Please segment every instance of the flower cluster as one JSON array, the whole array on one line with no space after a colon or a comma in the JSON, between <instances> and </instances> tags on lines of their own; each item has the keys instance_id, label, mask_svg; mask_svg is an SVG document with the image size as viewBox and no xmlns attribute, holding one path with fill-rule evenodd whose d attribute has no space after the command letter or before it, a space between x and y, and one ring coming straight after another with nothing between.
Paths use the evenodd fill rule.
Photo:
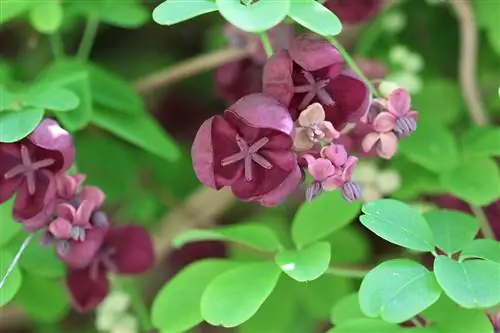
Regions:
<instances>
[{"instance_id":1,"label":"flower cluster","mask_svg":"<svg viewBox=\"0 0 500 333\"><path fill-rule=\"evenodd\" d=\"M313 35L303 34L293 39L289 46L276 51L266 62L262 74L262 92L245 95L229 106L223 114L211 117L202 124L192 145L192 156L195 172L202 183L217 190L229 186L235 196L244 201L256 201L269 207L282 203L304 181L307 170L314 180L306 190L306 198L311 201L324 191L341 190L347 201L359 200L362 188L351 179L358 159L346 150L356 145L363 148L363 156L372 154L372 147L381 157L390 158L395 154L398 141L416 130L416 112L412 111L409 94L403 89L394 90L387 98L373 98L367 84L348 69L340 52L330 43ZM349 132L357 134L355 140L348 136ZM386 71L381 71L376 76L384 76Z\"/></svg>"},{"instance_id":2,"label":"flower cluster","mask_svg":"<svg viewBox=\"0 0 500 333\"><path fill-rule=\"evenodd\" d=\"M74 162L75 151L72 139L69 133L60 127L56 120L46 119L26 138L16 143L0 143L0 204L15 196L13 214L14 218L21 223L27 232L43 232L42 245L55 244L56 252L59 257L69 268L67 283L76 310L85 311L94 309L106 296L109 290L108 272L119 274L139 274L149 269L155 263L151 239L145 230L136 226L128 226L112 227L105 213L101 209L106 196L99 188L92 186L82 186L86 176L80 174L72 175L67 174Z\"/></svg>"}]
</instances>

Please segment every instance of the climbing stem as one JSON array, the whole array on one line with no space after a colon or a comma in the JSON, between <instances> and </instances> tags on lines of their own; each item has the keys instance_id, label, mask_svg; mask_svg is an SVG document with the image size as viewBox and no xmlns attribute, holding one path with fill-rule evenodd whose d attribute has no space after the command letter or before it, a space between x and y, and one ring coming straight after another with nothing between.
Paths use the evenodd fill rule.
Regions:
<instances>
[{"instance_id":1,"label":"climbing stem","mask_svg":"<svg viewBox=\"0 0 500 333\"><path fill-rule=\"evenodd\" d=\"M361 279L365 277L368 272L368 270L360 269L356 269L337 266L331 266L327 269L326 273L332 275L342 277L357 278Z\"/></svg>"},{"instance_id":2,"label":"climbing stem","mask_svg":"<svg viewBox=\"0 0 500 333\"><path fill-rule=\"evenodd\" d=\"M12 273L14 269L17 265L22 255L32 240L35 234L33 233L32 233L24 240L15 256L7 270L5 274L2 278L0 282L0 291L7 281L9 277Z\"/></svg>"},{"instance_id":3,"label":"climbing stem","mask_svg":"<svg viewBox=\"0 0 500 333\"><path fill-rule=\"evenodd\" d=\"M94 15L88 15L85 29L83 35L79 48L77 52L77 57L85 61L89 56L91 52L97 33L99 26L99 19Z\"/></svg>"},{"instance_id":4,"label":"climbing stem","mask_svg":"<svg viewBox=\"0 0 500 333\"><path fill-rule=\"evenodd\" d=\"M470 207L472 211L480 223L482 233L484 238L489 239L495 239L495 236L487 217L482 208L477 206L471 205L470 206Z\"/></svg>"},{"instance_id":5,"label":"climbing stem","mask_svg":"<svg viewBox=\"0 0 500 333\"><path fill-rule=\"evenodd\" d=\"M259 34L261 41L268 58L272 56L273 54L273 49L267 32L263 32Z\"/></svg>"}]
</instances>

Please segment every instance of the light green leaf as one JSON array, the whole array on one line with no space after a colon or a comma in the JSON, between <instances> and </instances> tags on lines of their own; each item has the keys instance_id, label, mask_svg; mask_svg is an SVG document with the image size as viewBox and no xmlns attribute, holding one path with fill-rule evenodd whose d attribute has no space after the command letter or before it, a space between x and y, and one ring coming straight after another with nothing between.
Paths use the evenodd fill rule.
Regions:
<instances>
[{"instance_id":1,"label":"light green leaf","mask_svg":"<svg viewBox=\"0 0 500 333\"><path fill-rule=\"evenodd\" d=\"M10 111L0 112L0 142L10 143L19 141L29 135L39 124L42 120L44 113L44 109L30 107L26 107L19 111Z\"/></svg>"},{"instance_id":2,"label":"light green leaf","mask_svg":"<svg viewBox=\"0 0 500 333\"><path fill-rule=\"evenodd\" d=\"M22 225L14 220L12 215L14 198L13 198L8 201L4 203L0 204L0 248L8 244L11 239L21 231Z\"/></svg>"},{"instance_id":3,"label":"light green leaf","mask_svg":"<svg viewBox=\"0 0 500 333\"><path fill-rule=\"evenodd\" d=\"M407 205L399 201L391 199L381 199L363 205L362 210L365 214L360 217L360 222L367 228L380 237L394 244L418 251L434 251L434 241L431 229L424 218L419 212Z\"/></svg>"},{"instance_id":4,"label":"light green leaf","mask_svg":"<svg viewBox=\"0 0 500 333\"><path fill-rule=\"evenodd\" d=\"M429 170L437 173L452 169L459 164L459 155L456 140L451 132L448 128L435 124L421 123L416 132L409 137L401 141L400 146L400 151L410 160L420 165Z\"/></svg>"},{"instance_id":5,"label":"light green leaf","mask_svg":"<svg viewBox=\"0 0 500 333\"><path fill-rule=\"evenodd\" d=\"M472 216L461 212L449 210L439 210L437 211L431 211L424 214L424 217L431 228L432 229L436 246L448 254L452 254L460 250L473 240L478 232L480 227L478 221Z\"/></svg>"},{"instance_id":6,"label":"light green leaf","mask_svg":"<svg viewBox=\"0 0 500 333\"><path fill-rule=\"evenodd\" d=\"M209 283L222 273L237 266L236 263L224 260L212 259L208 259L191 264L185 268L166 284L163 287L156 296L151 309L151 318L153 326L165 333L176 333L186 331L203 321L200 306L202 295Z\"/></svg>"},{"instance_id":7,"label":"light green leaf","mask_svg":"<svg viewBox=\"0 0 500 333\"><path fill-rule=\"evenodd\" d=\"M0 111L8 110L10 106L10 104L14 101L15 97L15 96L5 89L6 88L0 87Z\"/></svg>"},{"instance_id":8,"label":"light green leaf","mask_svg":"<svg viewBox=\"0 0 500 333\"><path fill-rule=\"evenodd\" d=\"M27 315L38 322L57 322L64 318L70 311L70 304L69 299L65 285L61 281L54 279L49 279L30 274L23 274L23 283L14 300L15 303L20 306Z\"/></svg>"},{"instance_id":9,"label":"light green leaf","mask_svg":"<svg viewBox=\"0 0 500 333\"><path fill-rule=\"evenodd\" d=\"M117 4L111 1L102 4L102 9L100 9L98 14L99 20L107 24L123 28L136 29L147 23L149 19L149 11L143 6L138 3L134 2L119 4Z\"/></svg>"},{"instance_id":10,"label":"light green leaf","mask_svg":"<svg viewBox=\"0 0 500 333\"><path fill-rule=\"evenodd\" d=\"M434 263L434 271L438 282L448 296L454 301L464 308L485 308L492 307L500 303L500 268L498 264L493 262L482 260L473 260L461 262L457 262L452 259L445 256L438 256Z\"/></svg>"},{"instance_id":11,"label":"light green leaf","mask_svg":"<svg viewBox=\"0 0 500 333\"><path fill-rule=\"evenodd\" d=\"M163 25L171 25L188 20L197 16L215 11L217 11L217 6L212 0L193 0L189 2L189 6L186 6L185 0L167 0L156 7L153 12L153 20L157 23Z\"/></svg>"},{"instance_id":12,"label":"light green leaf","mask_svg":"<svg viewBox=\"0 0 500 333\"><path fill-rule=\"evenodd\" d=\"M42 1L34 3L33 6L30 10L30 21L32 25L38 32L48 34L52 34L59 30L63 21L63 10L62 6L60 2L55 0L50 1Z\"/></svg>"},{"instance_id":13,"label":"light green leaf","mask_svg":"<svg viewBox=\"0 0 500 333\"><path fill-rule=\"evenodd\" d=\"M29 8L33 4L33 0L2 0L1 7L0 24L3 24L20 16L24 14Z\"/></svg>"},{"instance_id":14,"label":"light green leaf","mask_svg":"<svg viewBox=\"0 0 500 333\"><path fill-rule=\"evenodd\" d=\"M346 322L339 325L327 332L328 333L393 333L405 333L407 330L394 324L389 323L381 320L375 319L363 318L365 319L355 319L351 321ZM417 333L412 328L411 333Z\"/></svg>"},{"instance_id":15,"label":"light green leaf","mask_svg":"<svg viewBox=\"0 0 500 333\"><path fill-rule=\"evenodd\" d=\"M173 138L171 138L151 116L145 113L137 116L132 116L101 109L96 109L93 118L93 122L100 127L114 134L124 140L135 145L144 150L170 161L174 161L178 159L180 155L180 151Z\"/></svg>"},{"instance_id":16,"label":"light green leaf","mask_svg":"<svg viewBox=\"0 0 500 333\"><path fill-rule=\"evenodd\" d=\"M188 243L206 240L220 240L231 241L242 244L247 246L265 251L273 252L281 249L282 246L274 231L266 226L251 224L238 224L229 226L221 227L214 229L190 229L176 237L173 242L175 247L180 247Z\"/></svg>"},{"instance_id":17,"label":"light green leaf","mask_svg":"<svg viewBox=\"0 0 500 333\"><path fill-rule=\"evenodd\" d=\"M406 259L397 259L384 262L376 267L367 274L361 285L359 292L359 297L361 309L368 317L380 317L384 320L391 323L400 323L409 320L424 310L437 301L441 294L441 290L432 272L428 271L424 266L416 262Z\"/></svg>"},{"instance_id":18,"label":"light green leaf","mask_svg":"<svg viewBox=\"0 0 500 333\"><path fill-rule=\"evenodd\" d=\"M500 172L498 167L494 161L486 158L468 159L461 162L459 166L440 175L440 181L445 190L457 197L467 202L476 206L484 206L488 205L496 200L500 197Z\"/></svg>"},{"instance_id":19,"label":"light green leaf","mask_svg":"<svg viewBox=\"0 0 500 333\"><path fill-rule=\"evenodd\" d=\"M30 106L43 109L55 111L68 111L77 108L80 103L78 96L71 91L67 89L54 87L50 87L46 88L38 88L28 92L25 103Z\"/></svg>"},{"instance_id":20,"label":"light green leaf","mask_svg":"<svg viewBox=\"0 0 500 333\"><path fill-rule=\"evenodd\" d=\"M473 241L466 246L461 253L460 260L463 260L471 258L479 258L494 262L500 265L500 242L495 240L485 239L478 239Z\"/></svg>"},{"instance_id":21,"label":"light green leaf","mask_svg":"<svg viewBox=\"0 0 500 333\"><path fill-rule=\"evenodd\" d=\"M482 156L489 157L500 156L500 128L498 127L488 126L490 127L474 127L468 131L462 136L463 154L470 157Z\"/></svg>"},{"instance_id":22,"label":"light green leaf","mask_svg":"<svg viewBox=\"0 0 500 333\"><path fill-rule=\"evenodd\" d=\"M22 283L22 276L21 272L18 267L14 267L11 273L6 282L2 288L0 294L0 308L11 301L15 296L20 288ZM2 279L5 275L15 256L12 253L5 250L0 250L0 279Z\"/></svg>"},{"instance_id":23,"label":"light green leaf","mask_svg":"<svg viewBox=\"0 0 500 333\"><path fill-rule=\"evenodd\" d=\"M498 5L495 1L474 1L472 4L475 10L478 23L486 32L491 45L495 50L500 55L500 30L498 26L498 22L500 22L500 9Z\"/></svg>"},{"instance_id":24,"label":"light green leaf","mask_svg":"<svg viewBox=\"0 0 500 333\"><path fill-rule=\"evenodd\" d=\"M290 0L282 0L278 1L274 0L260 0L252 4L246 5L239 1L227 0L215 0L220 13L225 19L235 26L243 30L251 32L262 32L268 30L283 21L288 14L290 9Z\"/></svg>"},{"instance_id":25,"label":"light green leaf","mask_svg":"<svg viewBox=\"0 0 500 333\"><path fill-rule=\"evenodd\" d=\"M366 319L366 315L362 311L360 307L359 300L359 293L353 293L343 298L338 302L335 305L332 309L331 315L330 319L333 324L337 325L341 325L350 321L361 319Z\"/></svg>"},{"instance_id":26,"label":"light green leaf","mask_svg":"<svg viewBox=\"0 0 500 333\"><path fill-rule=\"evenodd\" d=\"M310 244L327 236L331 233L349 224L356 216L359 212L360 207L358 203L350 203L345 200L339 191L324 192L316 201L303 203L300 207L294 218L292 226L292 236L293 240L298 247L304 246Z\"/></svg>"},{"instance_id":27,"label":"light green leaf","mask_svg":"<svg viewBox=\"0 0 500 333\"><path fill-rule=\"evenodd\" d=\"M291 0L291 5L289 13L289 16L295 21L306 28L322 36L334 36L339 34L342 30L342 24L337 16L330 10L325 7L320 3L314 0Z\"/></svg>"},{"instance_id":28,"label":"light green leaf","mask_svg":"<svg viewBox=\"0 0 500 333\"><path fill-rule=\"evenodd\" d=\"M278 253L275 257L276 264L288 275L292 278L300 282L312 281L318 278L325 273L329 265L331 252L330 244L326 242L319 242L299 250L284 250Z\"/></svg>"},{"instance_id":29,"label":"light green leaf","mask_svg":"<svg viewBox=\"0 0 500 333\"><path fill-rule=\"evenodd\" d=\"M213 326L233 327L237 326L248 320L255 314L272 292L276 285L280 275L280 269L272 262L257 263L245 264L227 271L215 278L208 286L203 294L201 301L201 311L204 319Z\"/></svg>"}]
</instances>

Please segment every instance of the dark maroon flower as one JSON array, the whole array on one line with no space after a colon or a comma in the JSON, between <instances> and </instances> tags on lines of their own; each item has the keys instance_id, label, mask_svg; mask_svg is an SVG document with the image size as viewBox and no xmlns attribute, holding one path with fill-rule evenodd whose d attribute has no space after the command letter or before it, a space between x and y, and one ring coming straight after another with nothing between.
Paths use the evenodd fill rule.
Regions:
<instances>
[{"instance_id":1,"label":"dark maroon flower","mask_svg":"<svg viewBox=\"0 0 500 333\"><path fill-rule=\"evenodd\" d=\"M194 141L192 149L193 166L198 177L203 184L212 188L219 189L225 186L230 186L235 196L246 201L257 201L264 205L270 206L279 204L298 186L302 179L302 174L296 156L292 150L294 129L294 124L287 109L274 99L261 94L252 94L244 97L226 110L224 114L212 117L205 121L200 128Z\"/></svg>"},{"instance_id":2,"label":"dark maroon flower","mask_svg":"<svg viewBox=\"0 0 500 333\"><path fill-rule=\"evenodd\" d=\"M109 286L108 273L120 275L135 275L144 273L154 265L154 254L152 242L147 232L143 228L132 225L110 228L105 236L104 241L92 261L87 267L80 269L70 269L66 282L71 295L71 298L75 309L81 312L89 311L94 309L102 302L109 292Z\"/></svg>"},{"instance_id":3,"label":"dark maroon flower","mask_svg":"<svg viewBox=\"0 0 500 333\"><path fill-rule=\"evenodd\" d=\"M382 0L326 0L325 6L338 16L342 23L355 24L363 22L368 20L372 18L379 12L382 7Z\"/></svg>"},{"instance_id":4,"label":"dark maroon flower","mask_svg":"<svg viewBox=\"0 0 500 333\"><path fill-rule=\"evenodd\" d=\"M5 202L16 193L13 214L15 219L22 222L26 231L34 231L44 226L53 212L56 202L56 175L63 173L70 168L74 160L74 147L70 134L59 126L54 120L46 119L26 138L16 143L0 143L0 203Z\"/></svg>"},{"instance_id":5,"label":"dark maroon flower","mask_svg":"<svg viewBox=\"0 0 500 333\"><path fill-rule=\"evenodd\" d=\"M360 69L367 78L372 81L382 80L386 77L388 73L388 69L386 65L382 62L378 60L371 59L357 58L356 61L357 64Z\"/></svg>"},{"instance_id":6,"label":"dark maroon flower","mask_svg":"<svg viewBox=\"0 0 500 333\"><path fill-rule=\"evenodd\" d=\"M326 121L331 122L336 129L341 129L349 122L356 122L367 110L371 97L370 93L366 85L349 71L344 69L344 62L340 53L335 47L326 41L315 38L309 35L301 35L294 40L289 50L279 52L269 59L264 68L263 81L263 89L264 93L277 99L290 109L293 120L297 119L301 111L311 104L317 102L323 106L326 114Z\"/></svg>"}]
</instances>

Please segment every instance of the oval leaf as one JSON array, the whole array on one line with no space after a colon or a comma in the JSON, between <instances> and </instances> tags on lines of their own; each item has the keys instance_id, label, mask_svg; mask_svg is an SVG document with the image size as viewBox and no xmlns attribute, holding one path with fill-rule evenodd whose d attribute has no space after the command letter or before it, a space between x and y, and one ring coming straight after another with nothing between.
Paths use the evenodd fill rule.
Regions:
<instances>
[{"instance_id":1,"label":"oval leaf","mask_svg":"<svg viewBox=\"0 0 500 333\"><path fill-rule=\"evenodd\" d=\"M367 333L405 333L407 330L394 324L388 323L381 320L375 319L363 318L365 319L357 319L347 322L337 326L326 333ZM411 332L416 333L412 328Z\"/></svg>"},{"instance_id":2,"label":"oval leaf","mask_svg":"<svg viewBox=\"0 0 500 333\"><path fill-rule=\"evenodd\" d=\"M0 111L8 110L11 106L9 105L15 100L15 96L2 87L0 87Z\"/></svg>"},{"instance_id":3,"label":"oval leaf","mask_svg":"<svg viewBox=\"0 0 500 333\"><path fill-rule=\"evenodd\" d=\"M274 0L260 0L252 4L246 5L239 1L229 0L215 0L220 13L225 19L235 26L243 30L251 32L262 32L268 30L281 22L288 15L290 8L290 0L282 0L278 1Z\"/></svg>"},{"instance_id":4,"label":"oval leaf","mask_svg":"<svg viewBox=\"0 0 500 333\"><path fill-rule=\"evenodd\" d=\"M434 251L434 242L432 232L426 221L420 213L404 203L391 199L383 199L364 204L362 210L365 214L360 217L360 220L363 225L380 237L392 243L417 251Z\"/></svg>"},{"instance_id":5,"label":"oval leaf","mask_svg":"<svg viewBox=\"0 0 500 333\"><path fill-rule=\"evenodd\" d=\"M466 246L461 253L460 259L462 260L470 258L479 258L494 262L500 265L500 242L495 240L485 239L478 239L473 241Z\"/></svg>"},{"instance_id":6,"label":"oval leaf","mask_svg":"<svg viewBox=\"0 0 500 333\"><path fill-rule=\"evenodd\" d=\"M197 229L192 229L185 232L176 237L173 242L175 247L180 247L188 243L206 240L225 240L243 244L247 246L266 251L276 251L282 248L282 247L274 231L267 227L261 225L247 224L241 224L232 226L218 228L209 230Z\"/></svg>"},{"instance_id":7,"label":"oval leaf","mask_svg":"<svg viewBox=\"0 0 500 333\"><path fill-rule=\"evenodd\" d=\"M278 253L275 257L276 264L288 275L292 278L300 282L312 281L318 278L325 273L329 265L331 252L330 244L326 242L320 242L303 249L297 250L285 250Z\"/></svg>"},{"instance_id":8,"label":"oval leaf","mask_svg":"<svg viewBox=\"0 0 500 333\"><path fill-rule=\"evenodd\" d=\"M213 326L233 327L238 326L252 317L257 311L272 292L275 287L281 272L279 268L272 262L265 262L263 263L254 263L243 265L225 272L214 279L208 286L203 294L201 301L201 311L204 319Z\"/></svg>"},{"instance_id":9,"label":"oval leaf","mask_svg":"<svg viewBox=\"0 0 500 333\"><path fill-rule=\"evenodd\" d=\"M139 28L147 22L149 18L149 11L143 6L137 3L132 2L130 3L121 3L117 6L114 2L102 3L102 9L98 11L99 20L107 24L123 28L134 29Z\"/></svg>"},{"instance_id":10,"label":"oval leaf","mask_svg":"<svg viewBox=\"0 0 500 333\"><path fill-rule=\"evenodd\" d=\"M484 126L480 127L474 127L470 130L462 137L463 149L463 154L470 157L485 156L487 157L500 156L500 128L492 126Z\"/></svg>"},{"instance_id":11,"label":"oval leaf","mask_svg":"<svg viewBox=\"0 0 500 333\"><path fill-rule=\"evenodd\" d=\"M359 293L354 293L345 297L336 303L332 310L330 319L332 324L339 325L351 321L358 319L366 319L366 315L362 311L360 307L359 300Z\"/></svg>"},{"instance_id":12,"label":"oval leaf","mask_svg":"<svg viewBox=\"0 0 500 333\"><path fill-rule=\"evenodd\" d=\"M292 236L293 240L298 247L304 246L310 244L327 236L333 232L349 224L357 215L360 207L358 203L349 203L344 199L338 190L333 192L326 192L314 201L303 203L296 214L293 221L292 228Z\"/></svg>"},{"instance_id":13,"label":"oval leaf","mask_svg":"<svg viewBox=\"0 0 500 333\"><path fill-rule=\"evenodd\" d=\"M43 89L37 89L28 93L25 103L33 107L38 108L55 111L68 111L77 108L80 102L78 96L71 91L67 89L61 88L50 87Z\"/></svg>"},{"instance_id":14,"label":"oval leaf","mask_svg":"<svg viewBox=\"0 0 500 333\"><path fill-rule=\"evenodd\" d=\"M22 230L22 225L14 220L12 216L13 209L13 205L14 197L8 201L4 203L0 204L0 249L4 246L15 236Z\"/></svg>"},{"instance_id":15,"label":"oval leaf","mask_svg":"<svg viewBox=\"0 0 500 333\"><path fill-rule=\"evenodd\" d=\"M59 1L54 0L52 1L41 1L33 4L33 6L30 11L30 21L34 28L39 32L47 34L51 34L56 32L60 27L63 21L63 11L62 6Z\"/></svg>"},{"instance_id":16,"label":"oval leaf","mask_svg":"<svg viewBox=\"0 0 500 333\"><path fill-rule=\"evenodd\" d=\"M186 331L203 321L200 306L202 295L209 283L222 273L236 266L236 263L224 260L211 259L196 262L186 267L171 280L158 292L152 305L151 316L152 323L155 328L159 329L164 333L174 333Z\"/></svg>"},{"instance_id":17,"label":"oval leaf","mask_svg":"<svg viewBox=\"0 0 500 333\"><path fill-rule=\"evenodd\" d=\"M388 322L395 323L400 323L409 320L436 302L441 295L441 291L432 272L428 271L423 265L406 259L397 259L384 262L376 267L367 274L361 285L359 293L360 305L363 312L370 317L380 317Z\"/></svg>"},{"instance_id":18,"label":"oval leaf","mask_svg":"<svg viewBox=\"0 0 500 333\"><path fill-rule=\"evenodd\" d=\"M19 111L8 111L0 112L0 142L10 143L19 141L29 135L39 124L42 120L44 113L44 109L29 107L27 107Z\"/></svg>"},{"instance_id":19,"label":"oval leaf","mask_svg":"<svg viewBox=\"0 0 500 333\"><path fill-rule=\"evenodd\" d=\"M0 296L0 308L12 300L17 293L21 286L22 282L22 277L21 272L17 266L12 271L5 284L1 289ZM5 275L15 256L9 252L2 250L0 253L0 279L2 279Z\"/></svg>"},{"instance_id":20,"label":"oval leaf","mask_svg":"<svg viewBox=\"0 0 500 333\"><path fill-rule=\"evenodd\" d=\"M480 227L478 221L472 216L461 212L449 210L440 210L425 213L424 217L431 228L433 233L436 247L448 254L452 254L460 250L473 240L478 232Z\"/></svg>"},{"instance_id":21,"label":"oval leaf","mask_svg":"<svg viewBox=\"0 0 500 333\"><path fill-rule=\"evenodd\" d=\"M445 256L438 256L434 263L434 270L437 280L447 295L454 301L464 308L485 308L492 307L500 303L500 266L493 262L482 260L473 260L462 262L457 262Z\"/></svg>"},{"instance_id":22,"label":"oval leaf","mask_svg":"<svg viewBox=\"0 0 500 333\"><path fill-rule=\"evenodd\" d=\"M339 34L342 30L342 24L337 16L331 11L315 0L292 0L289 15L296 22L308 29L322 36L334 36Z\"/></svg>"},{"instance_id":23,"label":"oval leaf","mask_svg":"<svg viewBox=\"0 0 500 333\"><path fill-rule=\"evenodd\" d=\"M153 20L157 23L163 25L170 25L189 20L190 19L203 14L212 12L217 10L216 4L210 0L191 0L187 7L185 0L167 0L156 7L153 12Z\"/></svg>"}]
</instances>

